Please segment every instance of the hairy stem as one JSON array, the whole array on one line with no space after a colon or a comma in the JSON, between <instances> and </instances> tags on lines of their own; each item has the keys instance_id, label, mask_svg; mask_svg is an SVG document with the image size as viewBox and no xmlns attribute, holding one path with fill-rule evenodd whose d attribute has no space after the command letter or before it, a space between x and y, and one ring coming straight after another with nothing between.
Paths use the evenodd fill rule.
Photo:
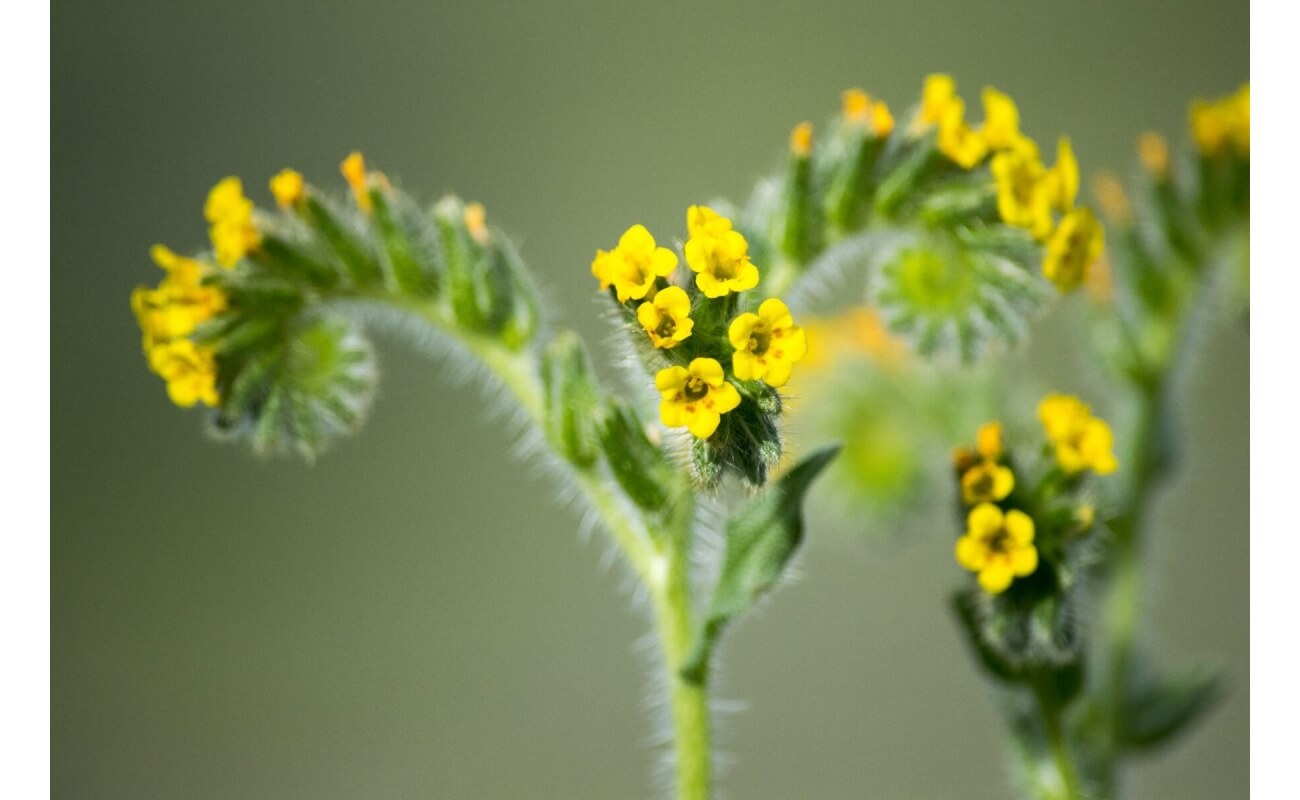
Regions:
<instances>
[{"instance_id":1,"label":"hairy stem","mask_svg":"<svg viewBox=\"0 0 1300 800\"><path fill-rule=\"evenodd\" d=\"M675 783L677 800L706 800L710 796L712 780L709 713L707 684L688 681L681 672L691 654L695 633L692 617L687 529L683 528L679 533L664 537L663 553L649 584L653 598L670 695L675 737Z\"/></svg>"},{"instance_id":2,"label":"hairy stem","mask_svg":"<svg viewBox=\"0 0 1300 800\"><path fill-rule=\"evenodd\" d=\"M683 513L670 530L652 534L636 507L596 467L580 468L570 465L574 479L588 505L596 512L604 526L652 597L674 725L677 800L707 800L711 792L710 722L706 686L685 681L680 672L690 654L695 634L690 583L690 504L683 501ZM395 307L412 314L458 340L503 383L536 426L543 427L544 404L542 387L532 355L511 351L493 339L460 333L454 333L440 308L398 296L379 294L356 298Z\"/></svg>"},{"instance_id":3,"label":"hairy stem","mask_svg":"<svg viewBox=\"0 0 1300 800\"><path fill-rule=\"evenodd\" d=\"M1084 797L1079 772L1072 755L1061 722L1061 712L1059 706L1050 700L1045 691L1036 688L1035 693L1045 734L1060 783L1060 794L1053 794L1043 800L1080 800Z\"/></svg>"}]
</instances>

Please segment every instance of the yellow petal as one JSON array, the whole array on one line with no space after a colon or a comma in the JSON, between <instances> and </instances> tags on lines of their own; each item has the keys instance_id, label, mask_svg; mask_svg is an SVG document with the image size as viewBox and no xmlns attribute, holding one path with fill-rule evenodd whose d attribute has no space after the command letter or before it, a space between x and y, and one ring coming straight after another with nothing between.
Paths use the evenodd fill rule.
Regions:
<instances>
[{"instance_id":1,"label":"yellow petal","mask_svg":"<svg viewBox=\"0 0 1300 800\"><path fill-rule=\"evenodd\" d=\"M701 439L707 439L715 432L720 422L720 415L715 411L699 408L687 423L688 428L692 434Z\"/></svg>"},{"instance_id":2,"label":"yellow petal","mask_svg":"<svg viewBox=\"0 0 1300 800\"><path fill-rule=\"evenodd\" d=\"M739 273L732 281L732 288L737 291L746 291L752 289L758 285L760 278L760 273L756 266L746 258L741 268Z\"/></svg>"},{"instance_id":3,"label":"yellow petal","mask_svg":"<svg viewBox=\"0 0 1300 800\"><path fill-rule=\"evenodd\" d=\"M764 382L775 388L783 387L788 381L792 373L793 366L790 361L769 356L766 371L763 377Z\"/></svg>"},{"instance_id":4,"label":"yellow petal","mask_svg":"<svg viewBox=\"0 0 1300 800\"><path fill-rule=\"evenodd\" d=\"M759 318L766 323L771 330L792 327L793 319L789 309L783 301L777 298L769 298L760 305L758 311Z\"/></svg>"},{"instance_id":5,"label":"yellow petal","mask_svg":"<svg viewBox=\"0 0 1300 800\"><path fill-rule=\"evenodd\" d=\"M707 271L699 271L696 277L696 282L697 286L704 295L709 298L715 298L722 297L730 293L731 289L726 281L722 281L718 279L711 273ZM688 254L689 252L689 242L688 244Z\"/></svg>"},{"instance_id":6,"label":"yellow petal","mask_svg":"<svg viewBox=\"0 0 1300 800\"><path fill-rule=\"evenodd\" d=\"M738 351L747 350L750 338L755 325L759 322L759 315L747 312L740 315L733 320L728 329L728 338L733 348Z\"/></svg>"},{"instance_id":7,"label":"yellow petal","mask_svg":"<svg viewBox=\"0 0 1300 800\"><path fill-rule=\"evenodd\" d=\"M643 302L637 308L637 317L638 321L647 332L653 332L660 323L661 317L657 302Z\"/></svg>"},{"instance_id":8,"label":"yellow petal","mask_svg":"<svg viewBox=\"0 0 1300 800\"><path fill-rule=\"evenodd\" d=\"M655 239L643 225L637 224L628 228L619 239L618 248L626 250L629 254L642 255L647 255L653 252L655 248Z\"/></svg>"},{"instance_id":9,"label":"yellow petal","mask_svg":"<svg viewBox=\"0 0 1300 800\"><path fill-rule=\"evenodd\" d=\"M1033 541L1035 530L1034 521L1026 514L1019 510L1013 509L1006 513L1003 526L1012 539L1019 544L1027 545Z\"/></svg>"},{"instance_id":10,"label":"yellow petal","mask_svg":"<svg viewBox=\"0 0 1300 800\"><path fill-rule=\"evenodd\" d=\"M1013 579L1013 571L1011 565L1004 559L995 559L986 564L979 574L979 582L982 588L992 594L998 594L1006 590L1010 585Z\"/></svg>"},{"instance_id":11,"label":"yellow petal","mask_svg":"<svg viewBox=\"0 0 1300 800\"><path fill-rule=\"evenodd\" d=\"M654 300L654 307L669 315L680 324L689 315L691 306L689 297L683 289L677 286L670 286L658 293Z\"/></svg>"},{"instance_id":12,"label":"yellow petal","mask_svg":"<svg viewBox=\"0 0 1300 800\"><path fill-rule=\"evenodd\" d=\"M680 366L673 366L660 370L655 377L655 384L657 389L666 396L682 390L690 376L688 370Z\"/></svg>"},{"instance_id":13,"label":"yellow petal","mask_svg":"<svg viewBox=\"0 0 1300 800\"><path fill-rule=\"evenodd\" d=\"M662 423L668 427L681 427L686 425L684 410L683 405L665 397L660 403L660 414Z\"/></svg>"},{"instance_id":14,"label":"yellow petal","mask_svg":"<svg viewBox=\"0 0 1300 800\"><path fill-rule=\"evenodd\" d=\"M721 386L714 388L710 393L710 397L714 402L714 410L721 414L735 409L740 403L741 399L739 394L735 387L729 382L724 382Z\"/></svg>"},{"instance_id":15,"label":"yellow petal","mask_svg":"<svg viewBox=\"0 0 1300 800\"><path fill-rule=\"evenodd\" d=\"M1038 554L1034 547L1030 546L1015 550L1010 554L1012 572L1019 577L1024 577L1030 575L1038 568Z\"/></svg>"},{"instance_id":16,"label":"yellow petal","mask_svg":"<svg viewBox=\"0 0 1300 800\"><path fill-rule=\"evenodd\" d=\"M665 277L671 274L676 268L678 264L678 256L671 250L661 247L655 249L651 261L651 272L656 276Z\"/></svg>"},{"instance_id":17,"label":"yellow petal","mask_svg":"<svg viewBox=\"0 0 1300 800\"><path fill-rule=\"evenodd\" d=\"M710 358L696 358L689 365L690 374L699 378L712 387L722 386L725 380L723 368L717 360Z\"/></svg>"},{"instance_id":18,"label":"yellow petal","mask_svg":"<svg viewBox=\"0 0 1300 800\"><path fill-rule=\"evenodd\" d=\"M962 567L973 572L978 572L984 567L988 560L988 551L981 541L969 536L962 536L957 541L955 547L955 558Z\"/></svg>"},{"instance_id":19,"label":"yellow petal","mask_svg":"<svg viewBox=\"0 0 1300 800\"><path fill-rule=\"evenodd\" d=\"M984 537L995 532L1001 528L1003 523L1003 513L998 507L989 503L982 503L971 510L968 516L967 525L968 529L967 534L978 538Z\"/></svg>"},{"instance_id":20,"label":"yellow petal","mask_svg":"<svg viewBox=\"0 0 1300 800\"><path fill-rule=\"evenodd\" d=\"M760 379L767 366L759 364L756 357L748 349L735 351L732 358L734 376L740 380L753 380Z\"/></svg>"}]
</instances>

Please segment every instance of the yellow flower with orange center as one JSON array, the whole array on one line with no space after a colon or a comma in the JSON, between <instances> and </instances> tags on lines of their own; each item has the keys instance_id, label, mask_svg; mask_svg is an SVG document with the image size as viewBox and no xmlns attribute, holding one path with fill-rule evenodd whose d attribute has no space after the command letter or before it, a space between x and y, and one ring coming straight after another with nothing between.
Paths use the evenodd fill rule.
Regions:
<instances>
[{"instance_id":1,"label":"yellow flower with orange center","mask_svg":"<svg viewBox=\"0 0 1300 800\"><path fill-rule=\"evenodd\" d=\"M1102 475L1114 472L1119 466L1113 451L1113 433L1106 422L1092 415L1090 407L1077 397L1061 394L1050 394L1039 403L1038 415L1048 439L1054 447L1057 462L1066 473L1076 473L1088 469Z\"/></svg>"},{"instance_id":2,"label":"yellow flower with orange center","mask_svg":"<svg viewBox=\"0 0 1300 800\"><path fill-rule=\"evenodd\" d=\"M731 221L705 206L692 206L688 209L687 221L690 237L684 248L687 264L696 275L696 285L706 297L715 298L754 288L759 282L759 271L748 257L748 243L743 235L733 229Z\"/></svg>"},{"instance_id":3,"label":"yellow flower with orange center","mask_svg":"<svg viewBox=\"0 0 1300 800\"><path fill-rule=\"evenodd\" d=\"M654 238L644 226L638 224L631 227L620 237L617 247L612 251L599 250L592 264L593 275L600 281L601 290L614 285L619 302L646 297L658 277L666 277L677 267L678 261L677 255L667 248L657 247Z\"/></svg>"},{"instance_id":4,"label":"yellow flower with orange center","mask_svg":"<svg viewBox=\"0 0 1300 800\"><path fill-rule=\"evenodd\" d=\"M655 384L661 395L660 414L663 424L668 427L685 427L697 438L706 439L713 435L721 421L721 416L740 405L740 394L726 379L722 366L713 358L695 358L688 367L672 366L656 373Z\"/></svg>"},{"instance_id":5,"label":"yellow flower with orange center","mask_svg":"<svg viewBox=\"0 0 1300 800\"><path fill-rule=\"evenodd\" d=\"M735 351L732 362L734 374L739 380L762 380L770 386L778 388L788 383L794 364L803 359L807 352L806 332L795 324L786 303L772 297L761 304L757 313L744 313L733 319L728 331L728 337Z\"/></svg>"},{"instance_id":6,"label":"yellow flower with orange center","mask_svg":"<svg viewBox=\"0 0 1300 800\"><path fill-rule=\"evenodd\" d=\"M689 296L681 287L671 286L656 293L653 299L642 303L637 310L637 318L656 348L669 349L675 346L690 336L694 323L689 317L691 306Z\"/></svg>"},{"instance_id":7,"label":"yellow flower with orange center","mask_svg":"<svg viewBox=\"0 0 1300 800\"><path fill-rule=\"evenodd\" d=\"M984 590L992 594L998 594L1008 589L1014 579L1031 575L1038 567L1038 553L1033 543L1035 531L1034 521L1020 510L1003 511L991 503L983 503L972 509L968 516L966 533L956 543L955 556L958 563L967 570L977 573L979 583Z\"/></svg>"}]
</instances>

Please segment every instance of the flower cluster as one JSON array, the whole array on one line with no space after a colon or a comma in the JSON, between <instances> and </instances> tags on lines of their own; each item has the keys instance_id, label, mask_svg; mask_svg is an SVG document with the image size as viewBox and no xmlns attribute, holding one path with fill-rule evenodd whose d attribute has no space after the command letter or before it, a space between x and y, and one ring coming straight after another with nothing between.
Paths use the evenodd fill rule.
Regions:
<instances>
[{"instance_id":1,"label":"flower cluster","mask_svg":"<svg viewBox=\"0 0 1300 800\"><path fill-rule=\"evenodd\" d=\"M195 343L192 338L199 325L223 311L227 304L226 295L218 288L204 284L204 277L214 269L197 260L178 255L162 245L155 245L151 251L152 260L167 273L156 288L138 287L131 294L131 305L143 335L143 349L150 368L166 381L169 396L178 406L189 407L201 402L210 406L217 406L216 369L212 347Z\"/></svg>"},{"instance_id":2,"label":"flower cluster","mask_svg":"<svg viewBox=\"0 0 1300 800\"><path fill-rule=\"evenodd\" d=\"M249 253L259 246L262 238L253 223L253 202L244 196L241 180L235 177L227 177L219 182L209 193L204 210L205 216L210 225L210 236L216 259L223 267L233 267Z\"/></svg>"},{"instance_id":3,"label":"flower cluster","mask_svg":"<svg viewBox=\"0 0 1300 800\"><path fill-rule=\"evenodd\" d=\"M677 252L659 245L646 228L637 224L625 231L613 251L598 250L590 269L601 285L619 305L633 335L655 373L655 385L661 396L660 416L664 426L688 429L696 438L723 447L738 434L757 426L762 431L746 438L778 445L769 419L781 409L777 390L789 381L794 365L807 355L806 335L782 300L771 297L752 307L746 293L758 286L761 272L751 259L748 239L727 218L708 206L696 205L687 210L688 238L681 250L690 273L680 272ZM725 417L746 406L742 418L733 420L731 431L718 434Z\"/></svg>"},{"instance_id":4,"label":"flower cluster","mask_svg":"<svg viewBox=\"0 0 1300 800\"><path fill-rule=\"evenodd\" d=\"M964 170L973 170L987 160L996 185L998 213L1003 223L1029 231L1035 239L1048 245L1042 273L1062 291L1071 291L1084 281L1089 265L1100 257L1103 244L1103 230L1090 210L1076 205L1080 171L1068 137L1058 141L1055 165L1049 168L1044 165L1038 144L1020 131L1018 107L1009 96L989 86L982 93L984 120L978 129L965 122L965 102L957 95L954 80L945 74L928 76L914 130L920 132L936 128L935 141L940 153Z\"/></svg>"},{"instance_id":5,"label":"flower cluster","mask_svg":"<svg viewBox=\"0 0 1300 800\"><path fill-rule=\"evenodd\" d=\"M1042 552L1054 566L1065 558L1065 539L1092 526L1094 512L1090 505L1073 502L1083 473L1089 470L1101 476L1115 471L1118 465L1112 451L1113 439L1108 424L1092 415L1088 406L1076 397L1051 393L1040 402L1038 412L1052 463L1023 471L1021 480L1003 443L1003 425L994 421L980 426L974 446L957 448L953 458L966 518L966 530L955 545L955 559L964 568L978 575L978 584L991 595L1005 593L1016 579L1032 577L1038 569ZM1045 531L1039 531L1035 519L1045 522Z\"/></svg>"}]
</instances>

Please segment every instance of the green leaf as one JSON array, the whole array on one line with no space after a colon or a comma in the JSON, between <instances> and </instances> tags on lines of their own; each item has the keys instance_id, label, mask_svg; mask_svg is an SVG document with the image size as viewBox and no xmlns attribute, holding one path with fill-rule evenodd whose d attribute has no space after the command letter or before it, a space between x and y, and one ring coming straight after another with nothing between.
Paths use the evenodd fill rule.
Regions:
<instances>
[{"instance_id":1,"label":"green leaf","mask_svg":"<svg viewBox=\"0 0 1300 800\"><path fill-rule=\"evenodd\" d=\"M802 513L804 498L813 481L837 455L841 448L835 445L813 452L728 520L723 564L714 592L710 610L691 657L681 672L686 680L701 684L706 680L710 656L720 634L727 625L740 616L777 583L802 540L804 531Z\"/></svg>"},{"instance_id":2,"label":"green leaf","mask_svg":"<svg viewBox=\"0 0 1300 800\"><path fill-rule=\"evenodd\" d=\"M1124 713L1119 734L1124 745L1134 750L1146 750L1165 744L1187 729L1224 695L1223 680L1219 670L1200 664L1192 664L1165 676L1137 680L1130 686L1125 699Z\"/></svg>"}]
</instances>

